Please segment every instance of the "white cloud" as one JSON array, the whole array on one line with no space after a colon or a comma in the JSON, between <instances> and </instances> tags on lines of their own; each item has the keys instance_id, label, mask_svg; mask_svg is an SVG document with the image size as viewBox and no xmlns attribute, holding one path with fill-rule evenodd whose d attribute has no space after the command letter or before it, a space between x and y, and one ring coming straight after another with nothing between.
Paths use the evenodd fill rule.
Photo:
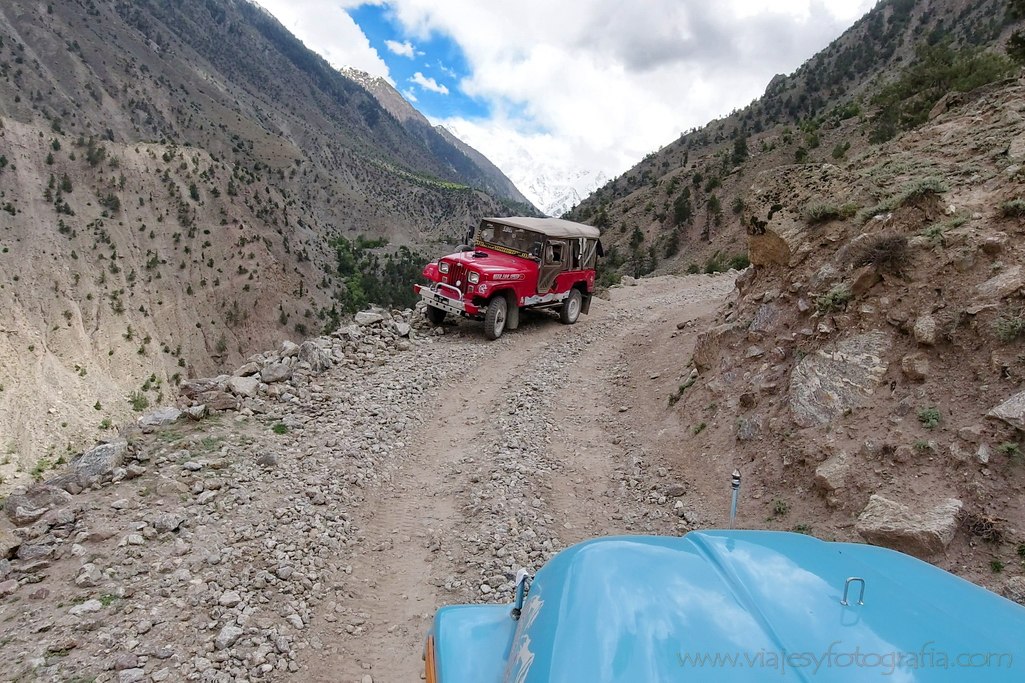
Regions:
<instances>
[{"instance_id":1,"label":"white cloud","mask_svg":"<svg viewBox=\"0 0 1025 683\"><path fill-rule=\"evenodd\" d=\"M682 132L743 106L760 95L774 74L791 72L872 7L876 0L725 0L709 3L692 0L648 0L636 3L607 0L484 2L477 0L372 0L385 5L404 33L402 46L424 42L435 32L449 37L464 51L470 73L457 85L461 91L488 104L493 114L487 119L470 121L457 117L439 122L455 130L504 170L507 160L605 172L610 176L623 172L646 154L676 139ZM386 67L342 9L360 4L362 0L310 0L299 4L283 0L259 0L311 47L327 55L332 63L346 55L352 65L379 75L387 75ZM410 81L427 90L447 94L448 87L418 72Z\"/></svg>"},{"instance_id":2,"label":"white cloud","mask_svg":"<svg viewBox=\"0 0 1025 683\"><path fill-rule=\"evenodd\" d=\"M652 0L642 3L623 3L616 0L579 0L573 3L551 3L546 0L522 0L517 3L481 3L477 0L389 0L389 7L410 36L425 37L435 31L449 36L464 49L471 71L459 89L490 104L494 114L490 119L470 122L456 118L439 122L458 131L503 169L503 159L521 157L525 148L541 164L557 163L618 174L684 131L744 105L760 95L774 74L790 72L828 43L874 4L875 0L722 0L712 3Z\"/></svg>"},{"instance_id":3,"label":"white cloud","mask_svg":"<svg viewBox=\"0 0 1025 683\"><path fill-rule=\"evenodd\" d=\"M407 88L401 92L402 96L408 101L415 104L418 100L415 94L411 88Z\"/></svg>"},{"instance_id":4,"label":"white cloud","mask_svg":"<svg viewBox=\"0 0 1025 683\"><path fill-rule=\"evenodd\" d=\"M412 59L416 53L413 45L409 41L401 42L393 40L386 40L385 44L389 51L397 55Z\"/></svg>"},{"instance_id":5,"label":"white cloud","mask_svg":"<svg viewBox=\"0 0 1025 683\"><path fill-rule=\"evenodd\" d=\"M444 95L449 95L449 89L443 84L439 84L434 78L426 77L420 72L415 72L409 81L416 84L427 90Z\"/></svg>"},{"instance_id":6,"label":"white cloud","mask_svg":"<svg viewBox=\"0 0 1025 683\"><path fill-rule=\"evenodd\" d=\"M305 0L301 3L290 0L255 0L263 7L272 13L288 30L305 43L307 47L319 53L335 68L349 66L392 81L388 67L378 53L370 44L365 34L345 10L365 3L358 0Z\"/></svg>"}]
</instances>

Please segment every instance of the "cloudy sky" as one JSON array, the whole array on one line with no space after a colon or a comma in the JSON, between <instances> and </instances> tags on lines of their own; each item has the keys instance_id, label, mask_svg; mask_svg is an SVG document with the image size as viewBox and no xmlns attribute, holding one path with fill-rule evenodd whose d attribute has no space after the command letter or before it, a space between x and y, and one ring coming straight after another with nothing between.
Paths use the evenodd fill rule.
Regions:
<instances>
[{"instance_id":1,"label":"cloudy sky","mask_svg":"<svg viewBox=\"0 0 1025 683\"><path fill-rule=\"evenodd\" d=\"M601 171L613 177L689 129L745 105L760 95L774 74L790 72L841 33L875 4L875 0L588 0L372 0L257 0L305 43L337 67L351 66L386 78L432 121L444 124L514 177L528 164L551 169Z\"/></svg>"}]
</instances>

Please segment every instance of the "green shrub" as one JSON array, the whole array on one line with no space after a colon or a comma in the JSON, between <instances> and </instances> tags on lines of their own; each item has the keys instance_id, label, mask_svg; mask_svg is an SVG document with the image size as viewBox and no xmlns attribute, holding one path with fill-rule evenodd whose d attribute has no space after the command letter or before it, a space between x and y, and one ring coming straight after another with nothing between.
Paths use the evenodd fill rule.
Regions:
<instances>
[{"instance_id":1,"label":"green shrub","mask_svg":"<svg viewBox=\"0 0 1025 683\"><path fill-rule=\"evenodd\" d=\"M1023 454L1018 443L1009 441L1001 443L997 448L997 451L1003 454L1014 464L1021 464L1023 461Z\"/></svg>"},{"instance_id":2,"label":"green shrub","mask_svg":"<svg viewBox=\"0 0 1025 683\"><path fill-rule=\"evenodd\" d=\"M916 57L895 81L881 89L871 102L880 108L869 140L874 143L883 142L893 137L901 130L907 130L924 123L936 102L949 92L967 92L1010 75L1016 66L1005 56L972 48L955 51L947 42L934 45L922 44L917 48Z\"/></svg>"},{"instance_id":3,"label":"green shrub","mask_svg":"<svg viewBox=\"0 0 1025 683\"><path fill-rule=\"evenodd\" d=\"M286 434L289 430L285 424L281 423L275 423L272 428L273 433L280 435Z\"/></svg>"},{"instance_id":4,"label":"green shrub","mask_svg":"<svg viewBox=\"0 0 1025 683\"><path fill-rule=\"evenodd\" d=\"M1002 216L1006 218L1016 218L1025 217L1025 200L1019 199L1015 199L1002 203L1000 211Z\"/></svg>"},{"instance_id":5,"label":"green shrub","mask_svg":"<svg viewBox=\"0 0 1025 683\"><path fill-rule=\"evenodd\" d=\"M703 268L703 272L706 274L712 274L724 270L724 263L718 252L707 259Z\"/></svg>"},{"instance_id":6,"label":"green shrub","mask_svg":"<svg viewBox=\"0 0 1025 683\"><path fill-rule=\"evenodd\" d=\"M137 391L130 394L129 401L134 412L140 412L148 408L150 404L149 399L141 392Z\"/></svg>"},{"instance_id":7,"label":"green shrub","mask_svg":"<svg viewBox=\"0 0 1025 683\"><path fill-rule=\"evenodd\" d=\"M833 312L845 309L847 305L853 296L850 290L842 285L836 287L820 297L816 301L818 313L826 313Z\"/></svg>"},{"instance_id":8,"label":"green shrub","mask_svg":"<svg viewBox=\"0 0 1025 683\"><path fill-rule=\"evenodd\" d=\"M948 187L942 179L934 176L929 176L905 185L901 192L874 206L864 209L857 214L859 222L864 223L877 215L889 213L914 200L932 195L942 194L948 191Z\"/></svg>"},{"instance_id":9,"label":"green shrub","mask_svg":"<svg viewBox=\"0 0 1025 683\"><path fill-rule=\"evenodd\" d=\"M1025 334L1025 309L1015 314L1004 315L997 319L994 325L997 337L1004 342L1012 342Z\"/></svg>"},{"instance_id":10,"label":"green shrub","mask_svg":"<svg viewBox=\"0 0 1025 683\"><path fill-rule=\"evenodd\" d=\"M739 254L730 258L727 263L728 269L741 270L747 268L750 264L750 260L747 254Z\"/></svg>"},{"instance_id":11,"label":"green shrub","mask_svg":"<svg viewBox=\"0 0 1025 683\"><path fill-rule=\"evenodd\" d=\"M920 423L927 429L933 429L938 426L941 420L941 416L940 413L936 407L920 408L917 414L917 416Z\"/></svg>"},{"instance_id":12,"label":"green shrub","mask_svg":"<svg viewBox=\"0 0 1025 683\"><path fill-rule=\"evenodd\" d=\"M858 209L856 205L849 203L841 205L823 201L814 201L806 205L802 213L805 221L810 225L816 225L835 220L840 220L847 219L853 216L857 213Z\"/></svg>"}]
</instances>

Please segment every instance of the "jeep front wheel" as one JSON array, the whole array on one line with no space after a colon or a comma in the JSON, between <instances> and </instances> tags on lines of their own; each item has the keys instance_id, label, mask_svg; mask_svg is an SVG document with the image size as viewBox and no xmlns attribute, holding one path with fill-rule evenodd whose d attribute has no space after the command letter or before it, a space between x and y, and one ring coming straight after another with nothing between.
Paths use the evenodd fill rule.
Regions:
<instances>
[{"instance_id":1,"label":"jeep front wheel","mask_svg":"<svg viewBox=\"0 0 1025 683\"><path fill-rule=\"evenodd\" d=\"M499 338L504 331L507 317L507 310L508 304L505 297L501 295L497 295L490 300L486 313L484 321L484 329L485 335L488 339L493 340Z\"/></svg>"},{"instance_id":2,"label":"jeep front wheel","mask_svg":"<svg viewBox=\"0 0 1025 683\"><path fill-rule=\"evenodd\" d=\"M571 325L575 323L579 317L581 309L582 297L581 293L579 289L573 289L563 303L560 313L560 319L563 324Z\"/></svg>"},{"instance_id":3,"label":"jeep front wheel","mask_svg":"<svg viewBox=\"0 0 1025 683\"><path fill-rule=\"evenodd\" d=\"M425 316L429 322L435 325L441 325L446 317L446 311L429 305L425 309Z\"/></svg>"}]
</instances>

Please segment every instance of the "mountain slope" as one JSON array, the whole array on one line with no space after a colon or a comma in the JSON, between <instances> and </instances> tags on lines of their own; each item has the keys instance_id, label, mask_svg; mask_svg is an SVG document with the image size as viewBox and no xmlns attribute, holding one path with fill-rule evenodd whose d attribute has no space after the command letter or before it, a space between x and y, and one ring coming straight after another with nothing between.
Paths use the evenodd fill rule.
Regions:
<instances>
[{"instance_id":1,"label":"mountain slope","mask_svg":"<svg viewBox=\"0 0 1025 683\"><path fill-rule=\"evenodd\" d=\"M525 215L535 215L537 211L506 175L482 154L455 136L443 126L432 126L426 117L417 110L389 83L381 77L375 77L358 69L344 68L341 73L358 83L374 96L380 105L409 130L412 135L419 136L427 140L434 140L434 136L439 136L447 143L463 154L480 172L475 176L483 189L496 196L517 204L521 204Z\"/></svg>"},{"instance_id":2,"label":"mountain slope","mask_svg":"<svg viewBox=\"0 0 1025 683\"><path fill-rule=\"evenodd\" d=\"M52 462L110 423L130 417L133 405L167 400L177 376L208 373L255 350L328 327L365 293L353 279L350 260L337 256L335 239L359 239L362 263L415 275L417 255L405 251L388 258L395 246L457 240L481 215L519 213L522 208L484 190L487 172L434 129L412 133L363 89L307 49L266 12L243 0L185 0L181 2L92 0L62 3L7 2L0 6L0 208L0 308L6 312L0 339L0 443L9 460L29 467L45 452ZM408 292L408 286L392 277L393 291Z\"/></svg>"},{"instance_id":3,"label":"mountain slope","mask_svg":"<svg viewBox=\"0 0 1025 683\"><path fill-rule=\"evenodd\" d=\"M571 217L607 228L606 241L616 249L610 262L615 267L626 261L622 271L636 276L660 268L666 271L720 266L728 258L745 252L743 196L757 174L784 164L834 162L849 158L896 131L882 131L873 97L919 59L921 46L982 47L999 52L1014 27L1002 0L945 0L926 2L919 0L884 0L823 51L812 57L793 74L773 77L764 95L749 106L681 136L596 191L571 213Z\"/></svg>"}]
</instances>

